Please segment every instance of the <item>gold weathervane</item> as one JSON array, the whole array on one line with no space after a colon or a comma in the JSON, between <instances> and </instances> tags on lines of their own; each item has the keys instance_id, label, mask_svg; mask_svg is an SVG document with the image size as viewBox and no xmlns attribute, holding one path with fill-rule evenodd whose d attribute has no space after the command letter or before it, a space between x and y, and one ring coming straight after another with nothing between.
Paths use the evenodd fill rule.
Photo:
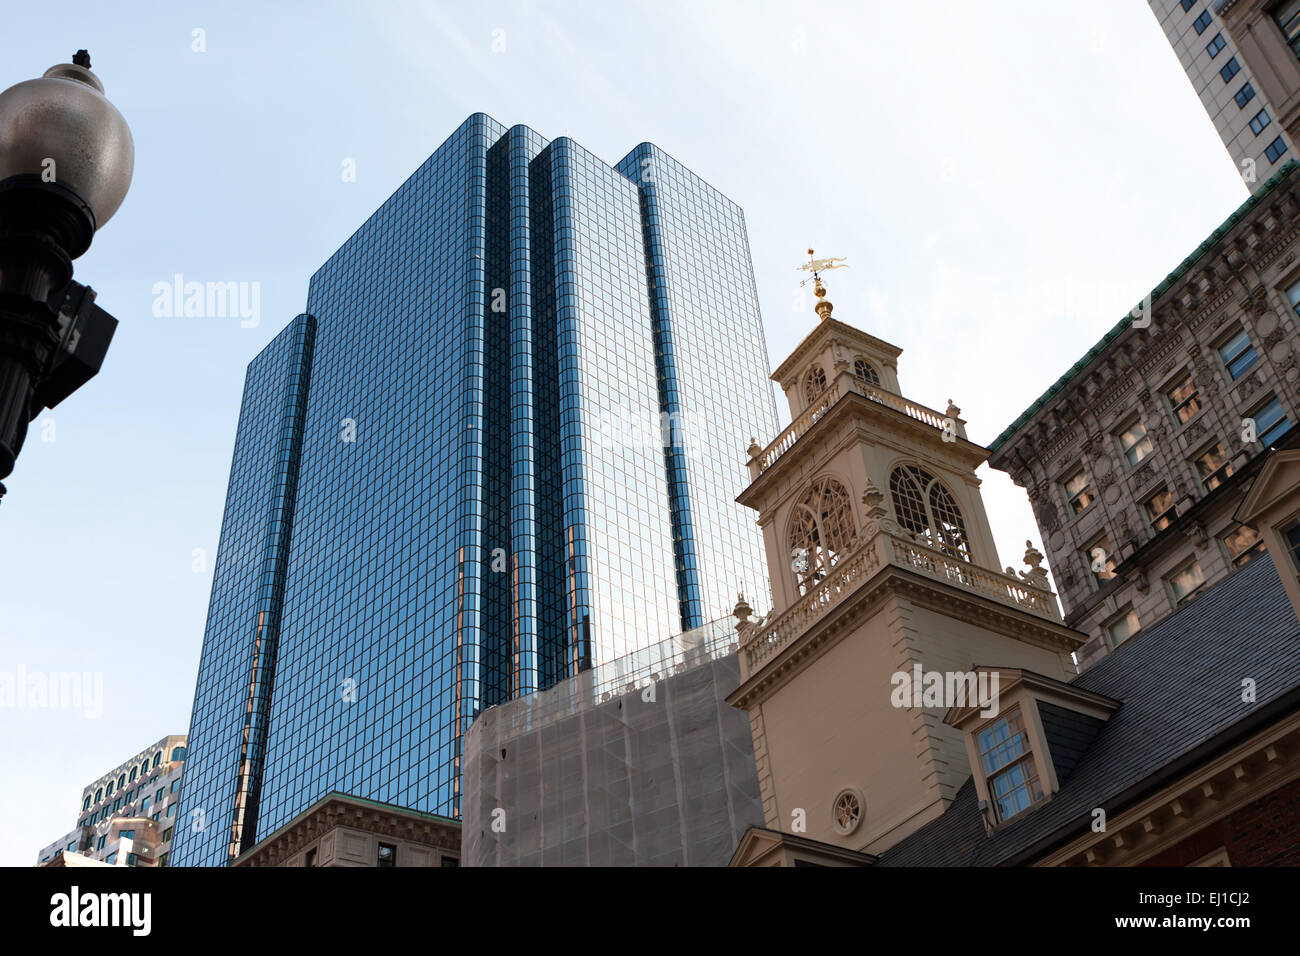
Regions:
<instances>
[{"instance_id":1,"label":"gold weathervane","mask_svg":"<svg viewBox=\"0 0 1300 956\"><path fill-rule=\"evenodd\" d=\"M808 252L810 258L808 262L798 267L799 271L812 272L811 276L800 283L801 288L811 280L814 284L813 290L818 300L814 309L822 320L829 318L833 309L833 304L825 298L826 294L825 288L821 281L820 272L833 269L848 267L843 257L814 258L814 250L810 248Z\"/></svg>"}]
</instances>

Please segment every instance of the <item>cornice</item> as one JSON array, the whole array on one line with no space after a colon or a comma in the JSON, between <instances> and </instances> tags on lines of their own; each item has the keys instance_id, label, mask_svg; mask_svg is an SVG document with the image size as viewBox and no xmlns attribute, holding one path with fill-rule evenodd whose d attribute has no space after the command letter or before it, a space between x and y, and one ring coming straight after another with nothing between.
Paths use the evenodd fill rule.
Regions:
<instances>
[{"instance_id":1,"label":"cornice","mask_svg":"<svg viewBox=\"0 0 1300 956\"><path fill-rule=\"evenodd\" d=\"M840 641L890 597L904 598L921 607L943 613L1023 642L1061 654L1069 654L1083 646L1087 639L1086 635L1034 615L911 572L896 565L888 564L870 578L853 594L808 627L806 631L768 661L725 699L734 706L745 709L767 698L787 683L811 662Z\"/></svg>"},{"instance_id":2,"label":"cornice","mask_svg":"<svg viewBox=\"0 0 1300 956\"><path fill-rule=\"evenodd\" d=\"M865 348L884 355L896 362L903 349L832 317L819 322L794 350L771 374L770 379L787 388L791 377L811 355L820 349L823 344L838 335L856 342Z\"/></svg>"}]
</instances>

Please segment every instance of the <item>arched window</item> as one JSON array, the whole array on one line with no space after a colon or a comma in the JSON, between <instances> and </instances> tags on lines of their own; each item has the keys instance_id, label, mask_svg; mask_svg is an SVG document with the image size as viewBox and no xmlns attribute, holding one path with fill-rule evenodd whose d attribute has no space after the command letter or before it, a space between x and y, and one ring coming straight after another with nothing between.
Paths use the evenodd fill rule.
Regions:
<instances>
[{"instance_id":1,"label":"arched window","mask_svg":"<svg viewBox=\"0 0 1300 956\"><path fill-rule=\"evenodd\" d=\"M854 372L855 378L862 382L876 386L880 386L880 381L879 376L875 368L865 359L860 357L855 359L854 366Z\"/></svg>"},{"instance_id":2,"label":"arched window","mask_svg":"<svg viewBox=\"0 0 1300 956\"><path fill-rule=\"evenodd\" d=\"M145 776L148 772L149 768L148 760L147 759L140 764L139 772L141 777Z\"/></svg>"},{"instance_id":3,"label":"arched window","mask_svg":"<svg viewBox=\"0 0 1300 956\"><path fill-rule=\"evenodd\" d=\"M92 801L91 796L88 794L83 801L83 811L89 809Z\"/></svg>"},{"instance_id":4,"label":"arched window","mask_svg":"<svg viewBox=\"0 0 1300 956\"><path fill-rule=\"evenodd\" d=\"M843 485L831 478L823 478L814 484L800 504L795 507L789 535L789 543L792 566L802 593L806 593L826 576L842 554L851 548L856 533L850 495Z\"/></svg>"},{"instance_id":5,"label":"arched window","mask_svg":"<svg viewBox=\"0 0 1300 956\"><path fill-rule=\"evenodd\" d=\"M805 389L807 401L811 404L816 400L827 387L827 380L824 370L819 366L814 366L807 374L805 381Z\"/></svg>"},{"instance_id":6,"label":"arched window","mask_svg":"<svg viewBox=\"0 0 1300 956\"><path fill-rule=\"evenodd\" d=\"M114 783L110 780L106 787L106 795L111 796L113 792L114 788Z\"/></svg>"},{"instance_id":7,"label":"arched window","mask_svg":"<svg viewBox=\"0 0 1300 956\"><path fill-rule=\"evenodd\" d=\"M962 560L970 561L968 538L960 510L951 493L935 476L915 465L905 465L894 469L890 479L890 490L894 508L899 524L924 542Z\"/></svg>"},{"instance_id":8,"label":"arched window","mask_svg":"<svg viewBox=\"0 0 1300 956\"><path fill-rule=\"evenodd\" d=\"M122 789L126 783L126 774L120 774L118 781L118 790Z\"/></svg>"},{"instance_id":9,"label":"arched window","mask_svg":"<svg viewBox=\"0 0 1300 956\"><path fill-rule=\"evenodd\" d=\"M171 761L184 761L186 754L186 748L182 746L179 746L174 748L171 754Z\"/></svg>"},{"instance_id":10,"label":"arched window","mask_svg":"<svg viewBox=\"0 0 1300 956\"><path fill-rule=\"evenodd\" d=\"M136 778L137 774L137 769L133 766L130 771L129 778L129 782L133 782Z\"/></svg>"},{"instance_id":11,"label":"arched window","mask_svg":"<svg viewBox=\"0 0 1300 956\"><path fill-rule=\"evenodd\" d=\"M95 792L94 802L97 803L103 798L103 788L101 787Z\"/></svg>"},{"instance_id":12,"label":"arched window","mask_svg":"<svg viewBox=\"0 0 1300 956\"><path fill-rule=\"evenodd\" d=\"M154 754L151 766L155 768L159 766L161 758L161 751Z\"/></svg>"}]
</instances>

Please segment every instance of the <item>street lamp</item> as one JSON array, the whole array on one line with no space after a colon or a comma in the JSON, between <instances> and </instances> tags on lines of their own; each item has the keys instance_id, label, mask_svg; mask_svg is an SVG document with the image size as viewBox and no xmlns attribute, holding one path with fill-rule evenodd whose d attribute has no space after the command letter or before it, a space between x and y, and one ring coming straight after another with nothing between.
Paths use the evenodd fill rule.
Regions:
<instances>
[{"instance_id":1,"label":"street lamp","mask_svg":"<svg viewBox=\"0 0 1300 956\"><path fill-rule=\"evenodd\" d=\"M11 474L29 424L43 408L55 406L98 372L117 321L93 303L95 291L72 281L72 261L87 251L95 233L117 211L129 189L135 152L130 131L120 112L106 98L101 80L91 71L88 51L78 50L72 62L53 66L42 77L19 83L0 93L0 480Z\"/></svg>"}]
</instances>

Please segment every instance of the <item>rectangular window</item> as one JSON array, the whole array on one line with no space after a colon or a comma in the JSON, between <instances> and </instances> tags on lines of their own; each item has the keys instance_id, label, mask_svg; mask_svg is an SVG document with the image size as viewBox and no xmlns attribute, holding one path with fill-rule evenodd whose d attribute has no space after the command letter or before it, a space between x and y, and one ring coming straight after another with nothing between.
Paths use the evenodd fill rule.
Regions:
<instances>
[{"instance_id":1,"label":"rectangular window","mask_svg":"<svg viewBox=\"0 0 1300 956\"><path fill-rule=\"evenodd\" d=\"M75 841L68 844L66 848L66 852L74 852L76 849L76 843Z\"/></svg>"},{"instance_id":2,"label":"rectangular window","mask_svg":"<svg viewBox=\"0 0 1300 956\"><path fill-rule=\"evenodd\" d=\"M1255 135L1259 135L1270 123L1270 118L1266 109L1261 109L1250 121L1250 128Z\"/></svg>"},{"instance_id":3,"label":"rectangular window","mask_svg":"<svg viewBox=\"0 0 1300 956\"><path fill-rule=\"evenodd\" d=\"M378 843L377 867L384 867L396 867L396 847L385 843Z\"/></svg>"},{"instance_id":4,"label":"rectangular window","mask_svg":"<svg viewBox=\"0 0 1300 956\"><path fill-rule=\"evenodd\" d=\"M1221 33L1217 33L1207 46L1206 49L1211 59L1215 58L1219 52L1221 52L1226 45L1226 41L1223 38Z\"/></svg>"},{"instance_id":5,"label":"rectangular window","mask_svg":"<svg viewBox=\"0 0 1300 956\"><path fill-rule=\"evenodd\" d=\"M1265 154L1271 164L1275 164L1285 153L1287 148L1281 136L1279 136L1265 149Z\"/></svg>"},{"instance_id":6,"label":"rectangular window","mask_svg":"<svg viewBox=\"0 0 1300 956\"><path fill-rule=\"evenodd\" d=\"M1085 561L1094 580L1099 585L1104 584L1114 579L1116 563L1113 555L1108 537L1102 536L1085 549L1084 554Z\"/></svg>"},{"instance_id":7,"label":"rectangular window","mask_svg":"<svg viewBox=\"0 0 1300 956\"><path fill-rule=\"evenodd\" d=\"M1298 572L1300 572L1300 519L1282 528L1281 533L1291 559Z\"/></svg>"},{"instance_id":8,"label":"rectangular window","mask_svg":"<svg viewBox=\"0 0 1300 956\"><path fill-rule=\"evenodd\" d=\"M1181 6L1183 11L1186 12L1190 11L1197 1L1198 0L1180 0Z\"/></svg>"},{"instance_id":9,"label":"rectangular window","mask_svg":"<svg viewBox=\"0 0 1300 956\"><path fill-rule=\"evenodd\" d=\"M1266 448L1271 446L1289 431L1292 427L1278 398L1274 397L1249 416L1254 420L1257 440Z\"/></svg>"},{"instance_id":10,"label":"rectangular window","mask_svg":"<svg viewBox=\"0 0 1300 956\"><path fill-rule=\"evenodd\" d=\"M1197 596L1205 588L1205 580L1198 561L1192 560L1167 579L1167 585L1175 607L1180 607Z\"/></svg>"},{"instance_id":11,"label":"rectangular window","mask_svg":"<svg viewBox=\"0 0 1300 956\"><path fill-rule=\"evenodd\" d=\"M1112 647L1118 647L1130 638L1140 630L1140 625L1138 617L1135 611L1130 607L1114 618L1106 626L1106 632Z\"/></svg>"},{"instance_id":12,"label":"rectangular window","mask_svg":"<svg viewBox=\"0 0 1300 956\"><path fill-rule=\"evenodd\" d=\"M440 858L440 867L445 868L459 868L459 860L453 857L444 856Z\"/></svg>"},{"instance_id":13,"label":"rectangular window","mask_svg":"<svg viewBox=\"0 0 1300 956\"><path fill-rule=\"evenodd\" d=\"M1272 14L1286 41L1296 55L1300 58L1300 0L1289 0L1280 4L1273 10Z\"/></svg>"},{"instance_id":14,"label":"rectangular window","mask_svg":"<svg viewBox=\"0 0 1300 956\"><path fill-rule=\"evenodd\" d=\"M159 856L158 861L158 867L165 867L168 865L169 857L169 853L164 853Z\"/></svg>"},{"instance_id":15,"label":"rectangular window","mask_svg":"<svg viewBox=\"0 0 1300 956\"><path fill-rule=\"evenodd\" d=\"M1132 423L1115 435L1122 454L1130 468L1134 467L1152 452L1152 444L1143 424L1140 420Z\"/></svg>"},{"instance_id":16,"label":"rectangular window","mask_svg":"<svg viewBox=\"0 0 1300 956\"><path fill-rule=\"evenodd\" d=\"M318 850L316 848L312 848L306 851L305 860L305 867L314 867L316 864Z\"/></svg>"},{"instance_id":17,"label":"rectangular window","mask_svg":"<svg viewBox=\"0 0 1300 956\"><path fill-rule=\"evenodd\" d=\"M105 846L107 837L105 835L101 835L98 840L96 847L97 850L102 850Z\"/></svg>"},{"instance_id":18,"label":"rectangular window","mask_svg":"<svg viewBox=\"0 0 1300 956\"><path fill-rule=\"evenodd\" d=\"M1237 525L1236 528L1223 535L1221 540L1231 563L1235 567L1240 567L1250 561L1253 556L1264 550L1264 544L1255 529L1245 525Z\"/></svg>"},{"instance_id":19,"label":"rectangular window","mask_svg":"<svg viewBox=\"0 0 1300 956\"><path fill-rule=\"evenodd\" d=\"M115 865L118 855L116 851L107 856L105 859L105 862L110 865Z\"/></svg>"},{"instance_id":20,"label":"rectangular window","mask_svg":"<svg viewBox=\"0 0 1300 956\"><path fill-rule=\"evenodd\" d=\"M169 793L176 793L179 787L180 782L180 778L175 778L171 783L169 787Z\"/></svg>"},{"instance_id":21,"label":"rectangular window","mask_svg":"<svg viewBox=\"0 0 1300 956\"><path fill-rule=\"evenodd\" d=\"M1242 328L1219 346L1218 351L1226 369L1234 381L1254 365L1258 357L1246 331Z\"/></svg>"},{"instance_id":22,"label":"rectangular window","mask_svg":"<svg viewBox=\"0 0 1300 956\"><path fill-rule=\"evenodd\" d=\"M1243 108L1255 97L1255 92L1251 83L1248 80L1233 97L1239 108Z\"/></svg>"},{"instance_id":23,"label":"rectangular window","mask_svg":"<svg viewBox=\"0 0 1300 956\"><path fill-rule=\"evenodd\" d=\"M1153 533L1158 533L1169 526L1176 515L1173 495L1167 488L1163 488L1143 501L1143 508L1150 527Z\"/></svg>"},{"instance_id":24,"label":"rectangular window","mask_svg":"<svg viewBox=\"0 0 1300 956\"><path fill-rule=\"evenodd\" d=\"M1066 498L1072 514L1078 514L1085 510L1092 502L1094 497L1092 490L1089 485L1084 470L1080 469L1063 483Z\"/></svg>"},{"instance_id":25,"label":"rectangular window","mask_svg":"<svg viewBox=\"0 0 1300 956\"><path fill-rule=\"evenodd\" d=\"M1164 392L1171 410L1178 423L1185 424L1200 411L1199 392L1189 371Z\"/></svg>"},{"instance_id":26,"label":"rectangular window","mask_svg":"<svg viewBox=\"0 0 1300 956\"><path fill-rule=\"evenodd\" d=\"M170 841L172 837L174 829L173 827L168 827L163 833L162 838L162 842L165 843Z\"/></svg>"},{"instance_id":27,"label":"rectangular window","mask_svg":"<svg viewBox=\"0 0 1300 956\"><path fill-rule=\"evenodd\" d=\"M154 796L155 802L161 802L164 796L165 792L163 788L159 788L156 792Z\"/></svg>"},{"instance_id":28,"label":"rectangular window","mask_svg":"<svg viewBox=\"0 0 1300 956\"><path fill-rule=\"evenodd\" d=\"M142 798L140 809L141 816L147 814L151 804L151 798L147 795Z\"/></svg>"},{"instance_id":29,"label":"rectangular window","mask_svg":"<svg viewBox=\"0 0 1300 956\"><path fill-rule=\"evenodd\" d=\"M119 835L121 838L128 839L134 839L135 835L135 829L121 831Z\"/></svg>"},{"instance_id":30,"label":"rectangular window","mask_svg":"<svg viewBox=\"0 0 1300 956\"><path fill-rule=\"evenodd\" d=\"M126 860L126 866L136 866L138 861L138 855L135 853L128 853Z\"/></svg>"},{"instance_id":31,"label":"rectangular window","mask_svg":"<svg viewBox=\"0 0 1300 956\"><path fill-rule=\"evenodd\" d=\"M977 740L989 795L995 805L997 820L1005 821L1026 809L1044 795L1038 779L1019 708L1017 707L978 732Z\"/></svg>"},{"instance_id":32,"label":"rectangular window","mask_svg":"<svg viewBox=\"0 0 1300 956\"><path fill-rule=\"evenodd\" d=\"M1286 292L1287 298L1292 310L1292 317L1293 321L1300 319L1300 282L1297 282L1288 288Z\"/></svg>"},{"instance_id":33,"label":"rectangular window","mask_svg":"<svg viewBox=\"0 0 1300 956\"><path fill-rule=\"evenodd\" d=\"M1231 81L1234 76L1240 71L1240 67L1236 57L1231 57L1220 70L1219 73L1225 84Z\"/></svg>"},{"instance_id":34,"label":"rectangular window","mask_svg":"<svg viewBox=\"0 0 1300 956\"><path fill-rule=\"evenodd\" d=\"M1194 461L1203 487L1206 492L1212 491L1233 474L1233 468L1226 456L1220 443L1215 443L1200 454Z\"/></svg>"},{"instance_id":35,"label":"rectangular window","mask_svg":"<svg viewBox=\"0 0 1300 956\"><path fill-rule=\"evenodd\" d=\"M1197 35L1201 35L1208 27L1212 21L1212 16L1207 9L1193 22L1193 26Z\"/></svg>"},{"instance_id":36,"label":"rectangular window","mask_svg":"<svg viewBox=\"0 0 1300 956\"><path fill-rule=\"evenodd\" d=\"M176 808L176 804L172 803L167 806L165 815L169 818L173 817Z\"/></svg>"}]
</instances>

